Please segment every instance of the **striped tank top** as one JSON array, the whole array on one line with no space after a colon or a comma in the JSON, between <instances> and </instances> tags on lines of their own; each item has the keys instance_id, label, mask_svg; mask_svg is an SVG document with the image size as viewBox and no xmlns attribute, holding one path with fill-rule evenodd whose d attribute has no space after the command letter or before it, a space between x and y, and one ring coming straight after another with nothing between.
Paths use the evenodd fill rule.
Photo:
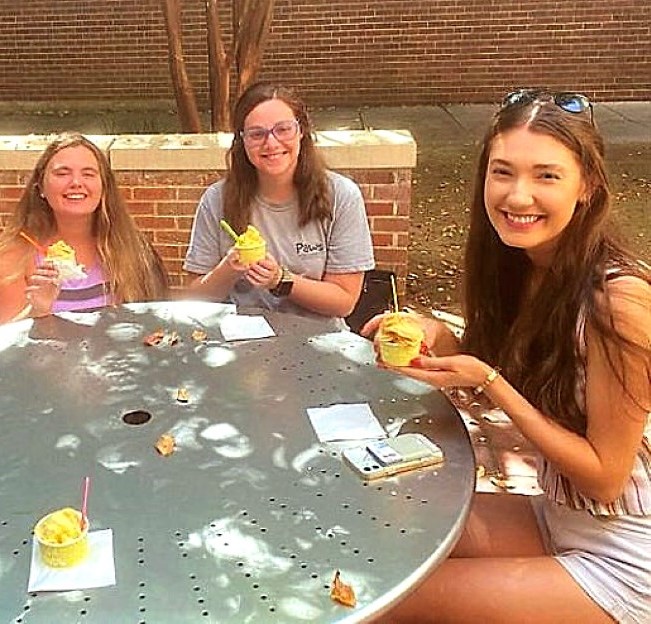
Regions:
<instances>
[{"instance_id":1,"label":"striped tank top","mask_svg":"<svg viewBox=\"0 0 651 624\"><path fill-rule=\"evenodd\" d=\"M636 455L631 475L620 497L609 504L605 504L585 496L579 492L567 478L559 473L554 466L543 457L538 457L538 484L549 499L573 509L584 510L595 516L651 516L651 414L649 412L640 446ZM585 369L579 371L579 378L576 391L578 401L585 409ZM586 348L585 335L585 316L581 315L577 328L579 343L584 353Z\"/></svg>"},{"instance_id":2,"label":"striped tank top","mask_svg":"<svg viewBox=\"0 0 651 624\"><path fill-rule=\"evenodd\" d=\"M73 311L87 310L104 307L113 303L113 299L108 292L109 288L105 280L104 273L99 263L95 263L91 268L86 271L87 275L83 278L63 280L59 295L52 308L52 312Z\"/></svg>"},{"instance_id":3,"label":"striped tank top","mask_svg":"<svg viewBox=\"0 0 651 624\"><path fill-rule=\"evenodd\" d=\"M608 504L603 503L587 497L580 493L566 477L560 474L550 462L540 456L538 462L538 482L548 499L573 509L584 510L595 516L651 516L651 412L647 417L647 422L640 448L637 453L631 475L620 497Z\"/></svg>"}]
</instances>

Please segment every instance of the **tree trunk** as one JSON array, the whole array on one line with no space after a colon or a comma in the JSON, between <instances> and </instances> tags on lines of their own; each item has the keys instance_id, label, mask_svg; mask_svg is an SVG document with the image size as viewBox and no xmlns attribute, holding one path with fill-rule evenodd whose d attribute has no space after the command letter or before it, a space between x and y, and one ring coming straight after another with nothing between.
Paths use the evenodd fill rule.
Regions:
<instances>
[{"instance_id":1,"label":"tree trunk","mask_svg":"<svg viewBox=\"0 0 651 624\"><path fill-rule=\"evenodd\" d=\"M208 39L209 79L211 126L211 131L230 131L230 111L229 107L230 93L229 72L231 61L225 50L218 10L219 0L206 0L207 34Z\"/></svg>"},{"instance_id":2,"label":"tree trunk","mask_svg":"<svg viewBox=\"0 0 651 624\"><path fill-rule=\"evenodd\" d=\"M186 72L181 36L181 15L180 0L162 0L163 9L168 43L169 61L172 82L178 109L182 133L201 133L201 122L193 89Z\"/></svg>"},{"instance_id":3,"label":"tree trunk","mask_svg":"<svg viewBox=\"0 0 651 624\"><path fill-rule=\"evenodd\" d=\"M238 0L237 5L237 30L234 29L235 35L235 57L238 76L238 96L255 80L260 69L264 48L272 20L274 5L274 0Z\"/></svg>"}]
</instances>

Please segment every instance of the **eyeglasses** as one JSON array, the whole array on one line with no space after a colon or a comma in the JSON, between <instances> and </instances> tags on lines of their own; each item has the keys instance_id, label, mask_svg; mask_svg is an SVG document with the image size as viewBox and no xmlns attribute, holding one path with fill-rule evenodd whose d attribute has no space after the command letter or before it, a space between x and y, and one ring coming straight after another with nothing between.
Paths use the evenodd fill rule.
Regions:
<instances>
[{"instance_id":1,"label":"eyeglasses","mask_svg":"<svg viewBox=\"0 0 651 624\"><path fill-rule=\"evenodd\" d=\"M269 135L273 135L279 142L286 142L295 138L298 132L300 125L298 119L293 119L278 122L268 129L260 126L253 126L240 131L240 135L244 142L251 146L262 145L268 139Z\"/></svg>"},{"instance_id":2,"label":"eyeglasses","mask_svg":"<svg viewBox=\"0 0 651 624\"><path fill-rule=\"evenodd\" d=\"M552 101L557 106L566 112L574 114L580 114L589 111L590 115L590 122L593 123L593 106L589 99L584 94L565 92L555 93L551 93L540 90L521 89L507 94L502 101L501 109L519 105L523 106L535 103L542 103Z\"/></svg>"}]
</instances>

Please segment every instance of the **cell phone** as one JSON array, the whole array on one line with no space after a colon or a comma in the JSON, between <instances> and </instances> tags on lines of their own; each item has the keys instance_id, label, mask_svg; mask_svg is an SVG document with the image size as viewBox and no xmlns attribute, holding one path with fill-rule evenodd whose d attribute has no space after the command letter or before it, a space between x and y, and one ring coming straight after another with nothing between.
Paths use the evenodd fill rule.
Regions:
<instances>
[{"instance_id":1,"label":"cell phone","mask_svg":"<svg viewBox=\"0 0 651 624\"><path fill-rule=\"evenodd\" d=\"M362 446L349 448L343 451L344 460L365 480L371 480L441 463L444 457L440 447L423 435L418 433L408 433L391 438L373 441Z\"/></svg>"}]
</instances>

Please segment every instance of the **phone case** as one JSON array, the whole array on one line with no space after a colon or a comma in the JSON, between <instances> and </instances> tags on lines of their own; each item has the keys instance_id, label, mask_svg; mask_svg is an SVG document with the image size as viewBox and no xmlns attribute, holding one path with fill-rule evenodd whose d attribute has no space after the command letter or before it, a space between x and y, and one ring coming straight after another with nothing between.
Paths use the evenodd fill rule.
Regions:
<instances>
[{"instance_id":1,"label":"phone case","mask_svg":"<svg viewBox=\"0 0 651 624\"><path fill-rule=\"evenodd\" d=\"M410 433L383 440L374 441L363 446L350 448L343 451L343 459L365 480L371 480L421 468L426 466L438 464L443 461L443 454L440 448L425 436L417 433Z\"/></svg>"}]
</instances>

